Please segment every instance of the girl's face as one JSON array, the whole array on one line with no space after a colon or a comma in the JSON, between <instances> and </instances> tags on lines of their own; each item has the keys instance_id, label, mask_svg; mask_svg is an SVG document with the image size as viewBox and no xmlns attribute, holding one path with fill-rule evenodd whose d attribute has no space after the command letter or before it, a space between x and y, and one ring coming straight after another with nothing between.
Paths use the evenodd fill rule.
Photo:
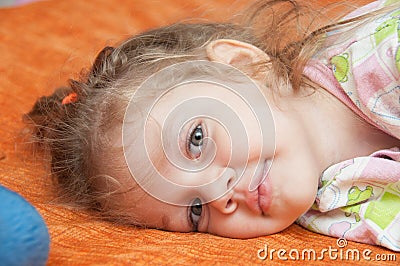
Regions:
<instances>
[{"instance_id":1,"label":"girl's face","mask_svg":"<svg viewBox=\"0 0 400 266\"><path fill-rule=\"evenodd\" d=\"M317 189L319 174L321 170L311 144L310 138L303 127L302 120L292 113L290 108L276 108L267 87L261 88L262 94L268 101L272 116L265 116L257 119L269 120L261 123L270 128L260 133L260 124L254 117L254 110L268 106L252 106L251 110L243 99L222 86L210 83L195 82L176 87L164 94L151 111L151 118L146 125L145 143L153 169L148 180L148 184L155 184L156 190L148 189L135 204L133 215L135 222L149 227L181 232L194 231L207 232L218 235L236 238L247 238L271 234L283 230L291 224L302 214L309 209L314 201ZM216 102L229 106L233 113L226 112L220 120L208 114L221 113L221 104L206 104ZM133 145L126 149L126 158L129 164L131 156L139 156ZM137 195L130 195L123 204L129 206L129 198L137 198ZM158 183L161 175L167 182L165 186ZM203 104L195 99L208 99ZM186 106L186 110L177 108L177 106ZM302 119L307 119L305 114L301 114ZM184 105L188 102L193 104Z\"/></svg>"}]
</instances>

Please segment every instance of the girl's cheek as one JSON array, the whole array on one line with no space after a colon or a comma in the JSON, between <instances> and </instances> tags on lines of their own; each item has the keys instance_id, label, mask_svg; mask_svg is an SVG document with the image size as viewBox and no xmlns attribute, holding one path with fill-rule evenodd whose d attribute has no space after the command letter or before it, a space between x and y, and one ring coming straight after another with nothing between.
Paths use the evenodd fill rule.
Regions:
<instances>
[{"instance_id":1,"label":"girl's cheek","mask_svg":"<svg viewBox=\"0 0 400 266\"><path fill-rule=\"evenodd\" d=\"M236 165L241 162L246 163L250 154L250 146L247 140L249 138L246 136L241 136L241 139L233 139L234 137L224 128L220 126L216 126L213 130L210 137L212 138L212 145L215 145L216 149L217 150L213 151L215 156L213 162L221 166Z\"/></svg>"}]
</instances>

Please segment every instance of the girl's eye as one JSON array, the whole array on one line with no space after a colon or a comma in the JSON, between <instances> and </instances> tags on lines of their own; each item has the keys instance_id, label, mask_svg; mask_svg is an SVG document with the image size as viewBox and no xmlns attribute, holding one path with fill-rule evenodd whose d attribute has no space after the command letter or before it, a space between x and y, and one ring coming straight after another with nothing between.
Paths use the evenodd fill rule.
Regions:
<instances>
[{"instance_id":1,"label":"girl's eye","mask_svg":"<svg viewBox=\"0 0 400 266\"><path fill-rule=\"evenodd\" d=\"M204 140L203 130L201 125L198 125L190 134L188 140L188 150L191 156L195 158L197 158L199 157L201 153L201 149L203 145L203 138Z\"/></svg>"},{"instance_id":2,"label":"girl's eye","mask_svg":"<svg viewBox=\"0 0 400 266\"><path fill-rule=\"evenodd\" d=\"M194 231L198 231L198 225L201 217L202 211L202 203L200 199L198 198L196 198L192 203L192 204L189 208L189 219L192 225Z\"/></svg>"}]
</instances>

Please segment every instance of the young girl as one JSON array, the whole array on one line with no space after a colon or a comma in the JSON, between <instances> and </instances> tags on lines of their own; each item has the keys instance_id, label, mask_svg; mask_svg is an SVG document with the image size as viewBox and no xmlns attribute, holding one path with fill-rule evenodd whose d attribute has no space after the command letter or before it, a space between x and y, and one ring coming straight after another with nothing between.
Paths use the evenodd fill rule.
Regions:
<instances>
[{"instance_id":1,"label":"young girl","mask_svg":"<svg viewBox=\"0 0 400 266\"><path fill-rule=\"evenodd\" d=\"M357 241L384 246L396 251L400 251L400 61L400 4L396 1L377 1L355 11L342 20L311 32L307 27L298 34L295 29L301 10L297 1L257 1L246 26L233 24L177 24L143 33L126 40L117 47L106 47L100 52L91 69L80 81L70 81L70 86L56 90L52 96L40 98L26 118L34 125L35 135L49 153L52 171L67 201L81 207L99 211L103 217L135 225L182 232L193 231L207 232L227 237L246 238L271 234L283 230L295 221L313 231ZM259 35L260 26L268 30ZM272 9L270 16L265 13Z\"/></svg>"}]
</instances>

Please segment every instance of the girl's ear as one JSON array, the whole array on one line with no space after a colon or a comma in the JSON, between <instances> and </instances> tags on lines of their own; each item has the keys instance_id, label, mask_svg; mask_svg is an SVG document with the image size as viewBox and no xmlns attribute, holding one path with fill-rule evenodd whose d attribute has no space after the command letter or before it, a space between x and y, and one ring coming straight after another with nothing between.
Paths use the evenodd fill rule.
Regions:
<instances>
[{"instance_id":1,"label":"girl's ear","mask_svg":"<svg viewBox=\"0 0 400 266\"><path fill-rule=\"evenodd\" d=\"M210 42L206 47L206 51L207 55L210 60L231 65L251 75L251 73L248 73L251 66L257 64L267 64L270 58L267 54L260 49L251 44L235 40L227 39L221 39Z\"/></svg>"}]
</instances>

